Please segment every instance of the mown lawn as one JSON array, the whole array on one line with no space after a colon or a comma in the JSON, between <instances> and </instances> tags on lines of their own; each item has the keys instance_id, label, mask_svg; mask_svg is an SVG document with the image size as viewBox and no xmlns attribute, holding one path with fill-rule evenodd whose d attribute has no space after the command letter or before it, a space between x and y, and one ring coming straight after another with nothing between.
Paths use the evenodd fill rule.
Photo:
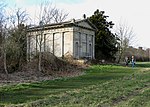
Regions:
<instances>
[{"instance_id":1,"label":"mown lawn","mask_svg":"<svg viewBox=\"0 0 150 107\"><path fill-rule=\"evenodd\" d=\"M137 63L135 68L118 66L112 65L96 65L91 67L87 70L86 70L84 75L78 77L70 78L65 78L53 80L45 81L34 83L28 83L13 85L2 87L0 87L0 107L6 106L11 107L15 106L16 107L50 107L54 106L57 107L110 107L114 106L115 107L150 107L150 67L150 63Z\"/></svg>"}]
</instances>

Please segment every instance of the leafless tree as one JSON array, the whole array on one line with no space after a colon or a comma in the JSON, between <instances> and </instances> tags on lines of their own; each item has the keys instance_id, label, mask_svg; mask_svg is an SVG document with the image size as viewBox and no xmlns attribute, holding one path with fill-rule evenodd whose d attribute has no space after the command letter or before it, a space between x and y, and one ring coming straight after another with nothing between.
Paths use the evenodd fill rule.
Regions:
<instances>
[{"instance_id":1,"label":"leafless tree","mask_svg":"<svg viewBox=\"0 0 150 107\"><path fill-rule=\"evenodd\" d=\"M64 14L63 10L55 9L54 13L53 14L53 19L55 23L58 23L64 21L68 15L69 14Z\"/></svg>"},{"instance_id":2,"label":"leafless tree","mask_svg":"<svg viewBox=\"0 0 150 107\"><path fill-rule=\"evenodd\" d=\"M9 60L9 63L14 62L16 63L12 64L11 65L15 67L17 66L16 70L17 69L20 68L22 64L22 62L26 59L25 55L26 57L26 22L27 22L29 18L27 13L26 11L21 9L22 8L16 8L18 9L13 9L11 13L13 13L9 15L9 42L9 43L14 46L9 50L9 54L11 57L12 58L10 62Z\"/></svg>"},{"instance_id":3,"label":"leafless tree","mask_svg":"<svg viewBox=\"0 0 150 107\"><path fill-rule=\"evenodd\" d=\"M2 36L3 40L2 38L2 43L1 47L3 55L3 61L5 73L8 75L7 64L6 52L7 54L6 50L7 52L7 44L6 46L7 41L7 37L6 24L4 28L2 28L1 32Z\"/></svg>"},{"instance_id":4,"label":"leafless tree","mask_svg":"<svg viewBox=\"0 0 150 107\"><path fill-rule=\"evenodd\" d=\"M56 6L53 6L52 3L48 2L50 1L45 1L43 2L42 2L40 6L40 11L38 16L37 14L37 19L41 21L45 24L58 23L62 22L63 21L67 18L68 14L69 13L66 13L61 9L56 8Z\"/></svg>"},{"instance_id":5,"label":"leafless tree","mask_svg":"<svg viewBox=\"0 0 150 107\"><path fill-rule=\"evenodd\" d=\"M2 3L0 3L0 11L1 9L0 14L0 40L1 38L0 43L1 41L0 46L3 58L4 69L6 74L7 74L8 77L7 65L6 56L6 42L7 34L6 29L7 23L7 19L4 13L5 12L4 7L5 9L5 5Z\"/></svg>"},{"instance_id":6,"label":"leafless tree","mask_svg":"<svg viewBox=\"0 0 150 107\"><path fill-rule=\"evenodd\" d=\"M118 64L123 57L124 52L125 52L128 47L134 44L135 40L135 35L133 31L133 28L126 25L127 24L120 23L116 28L115 33L116 35L119 39L119 44L120 42L119 46L118 61L117 60Z\"/></svg>"},{"instance_id":7,"label":"leafless tree","mask_svg":"<svg viewBox=\"0 0 150 107\"><path fill-rule=\"evenodd\" d=\"M39 57L38 68L39 71L42 71L41 64L42 51L42 47L44 43L45 39L44 41L45 38L44 35L43 31L44 33L44 26L47 24L55 23L59 23L65 20L68 15L69 14L64 13L64 11L56 8L56 7L51 5L53 4L51 3L47 1L48 2L43 2L40 6L40 11L38 16L39 24L40 29L38 33L41 34L37 36L39 36L39 39L37 40L39 48L39 54L38 52Z\"/></svg>"},{"instance_id":8,"label":"leafless tree","mask_svg":"<svg viewBox=\"0 0 150 107\"><path fill-rule=\"evenodd\" d=\"M21 27L18 25L22 25L27 23L28 20L29 22L29 14L28 16L27 11L20 8L14 8L16 9L12 9L9 15L9 19L10 21L11 27L16 28Z\"/></svg>"}]
</instances>

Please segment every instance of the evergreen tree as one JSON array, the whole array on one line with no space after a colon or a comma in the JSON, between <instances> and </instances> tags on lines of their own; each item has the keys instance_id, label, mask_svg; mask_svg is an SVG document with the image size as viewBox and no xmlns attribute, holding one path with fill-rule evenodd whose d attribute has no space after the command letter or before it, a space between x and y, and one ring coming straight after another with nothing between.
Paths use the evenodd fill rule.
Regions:
<instances>
[{"instance_id":1,"label":"evergreen tree","mask_svg":"<svg viewBox=\"0 0 150 107\"><path fill-rule=\"evenodd\" d=\"M95 46L96 44L95 49L96 59L100 59L113 60L115 57L115 55L118 50L116 46L117 42L117 40L115 36L111 31L110 29L114 26L112 25L114 25L112 21L108 22L107 19L109 17L104 15L105 12L103 11L99 11L98 8L90 18L89 16L89 20L96 26L98 30L96 31Z\"/></svg>"}]
</instances>

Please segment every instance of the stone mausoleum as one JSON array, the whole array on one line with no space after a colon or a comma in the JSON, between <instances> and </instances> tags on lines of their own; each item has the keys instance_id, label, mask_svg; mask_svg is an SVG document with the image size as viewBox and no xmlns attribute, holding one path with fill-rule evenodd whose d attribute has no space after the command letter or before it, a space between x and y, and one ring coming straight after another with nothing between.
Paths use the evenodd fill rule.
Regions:
<instances>
[{"instance_id":1,"label":"stone mausoleum","mask_svg":"<svg viewBox=\"0 0 150 107\"><path fill-rule=\"evenodd\" d=\"M96 27L87 19L78 20L72 19L72 20L64 22L52 24L36 26L37 27L31 27L28 29L27 40L27 45L28 61L32 56L36 55L41 49L41 52L48 52L53 54L58 57L64 57L69 54L70 55L74 58L76 59L87 58L94 59L95 55L95 35Z\"/></svg>"}]
</instances>

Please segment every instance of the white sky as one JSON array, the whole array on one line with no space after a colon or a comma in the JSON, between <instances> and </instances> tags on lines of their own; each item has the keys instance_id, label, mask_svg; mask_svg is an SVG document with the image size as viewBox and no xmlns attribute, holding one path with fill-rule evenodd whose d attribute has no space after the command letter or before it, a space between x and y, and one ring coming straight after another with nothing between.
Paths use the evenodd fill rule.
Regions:
<instances>
[{"instance_id":1,"label":"white sky","mask_svg":"<svg viewBox=\"0 0 150 107\"><path fill-rule=\"evenodd\" d=\"M113 21L116 25L119 24L120 20L123 20L123 22L127 22L127 25L133 27L134 33L136 34L136 38L137 42L133 44L135 45L133 46L140 46L150 48L150 11L150 0L47 0L53 3L57 8L64 9L65 12L69 13L68 20L72 19L73 18L78 19L82 18L83 14L87 14L85 15L88 17L94 14L94 11L97 9L104 11L105 11L105 15L107 15L109 16L108 20ZM45 1L43 0L4 0L2 1L7 1L10 7L15 5L15 3L17 7L20 7L27 10L31 15L33 18L35 14L35 10L37 13L37 7L36 7L41 1Z\"/></svg>"}]
</instances>

